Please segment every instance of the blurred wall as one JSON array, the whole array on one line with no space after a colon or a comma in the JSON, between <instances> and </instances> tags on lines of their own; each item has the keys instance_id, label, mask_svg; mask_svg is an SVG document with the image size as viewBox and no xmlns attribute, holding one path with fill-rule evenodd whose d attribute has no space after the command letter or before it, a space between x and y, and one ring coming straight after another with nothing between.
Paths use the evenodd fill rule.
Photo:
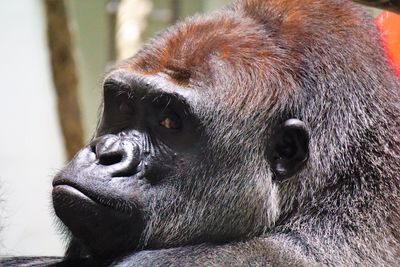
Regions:
<instances>
[{"instance_id":1,"label":"blurred wall","mask_svg":"<svg viewBox=\"0 0 400 267\"><path fill-rule=\"evenodd\" d=\"M62 255L63 247L53 225L53 220L51 204L51 182L53 174L64 164L64 154L63 145L57 118L55 98L50 69L47 45L44 11L41 0L20 0L16 1L0 1L0 33L1 37L0 48L0 75L1 79L0 94L0 198L2 198L0 219L3 230L0 234L0 255Z\"/></svg>"}]
</instances>

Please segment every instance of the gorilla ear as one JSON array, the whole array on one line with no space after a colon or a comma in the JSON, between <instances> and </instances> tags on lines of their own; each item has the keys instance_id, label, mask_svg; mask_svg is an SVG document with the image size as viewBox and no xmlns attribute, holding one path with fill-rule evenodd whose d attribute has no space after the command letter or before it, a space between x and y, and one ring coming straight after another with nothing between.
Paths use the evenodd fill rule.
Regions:
<instances>
[{"instance_id":1,"label":"gorilla ear","mask_svg":"<svg viewBox=\"0 0 400 267\"><path fill-rule=\"evenodd\" d=\"M303 122L297 119L289 119L283 123L279 129L272 135L268 157L273 171L275 175L273 179L281 181L289 178L299 171L305 164L309 155L309 136L308 131Z\"/></svg>"}]
</instances>

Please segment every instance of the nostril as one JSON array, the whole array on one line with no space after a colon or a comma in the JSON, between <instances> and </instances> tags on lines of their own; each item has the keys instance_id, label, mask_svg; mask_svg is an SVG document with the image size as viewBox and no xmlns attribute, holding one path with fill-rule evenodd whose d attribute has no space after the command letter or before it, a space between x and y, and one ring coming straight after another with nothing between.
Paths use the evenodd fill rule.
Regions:
<instances>
[{"instance_id":1,"label":"nostril","mask_svg":"<svg viewBox=\"0 0 400 267\"><path fill-rule=\"evenodd\" d=\"M123 158L123 156L122 154L117 152L118 153L111 153L103 154L99 156L99 162L101 165L108 166L116 164L121 162Z\"/></svg>"}]
</instances>

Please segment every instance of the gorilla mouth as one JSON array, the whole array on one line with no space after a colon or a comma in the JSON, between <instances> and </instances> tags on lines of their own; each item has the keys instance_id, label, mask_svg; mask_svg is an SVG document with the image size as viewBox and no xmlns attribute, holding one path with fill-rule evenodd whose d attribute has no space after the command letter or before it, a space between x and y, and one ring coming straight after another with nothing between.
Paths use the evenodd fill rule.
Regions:
<instances>
[{"instance_id":1,"label":"gorilla mouth","mask_svg":"<svg viewBox=\"0 0 400 267\"><path fill-rule=\"evenodd\" d=\"M64 179L57 179L53 184L53 189L52 193L54 210L56 215L62 222L76 239L84 245L89 250L91 255L95 255L102 258L107 257L113 257L114 254L119 254L123 251L129 251L134 250L137 246L144 227L144 223L139 208L132 209L132 205L115 200L111 197L106 198L102 197L95 191L90 191L83 186ZM115 239L116 236L121 238ZM129 236L125 233L130 233Z\"/></svg>"},{"instance_id":2,"label":"gorilla mouth","mask_svg":"<svg viewBox=\"0 0 400 267\"><path fill-rule=\"evenodd\" d=\"M106 208L123 213L127 214L131 214L134 209L130 204L125 201L118 200L111 198L105 198L100 196L95 192L88 190L81 186L77 184L68 181L62 180L55 181L53 185L53 194L59 195L63 195L63 197L67 198L72 196L77 197L83 201L87 201L93 205L99 205Z\"/></svg>"}]
</instances>

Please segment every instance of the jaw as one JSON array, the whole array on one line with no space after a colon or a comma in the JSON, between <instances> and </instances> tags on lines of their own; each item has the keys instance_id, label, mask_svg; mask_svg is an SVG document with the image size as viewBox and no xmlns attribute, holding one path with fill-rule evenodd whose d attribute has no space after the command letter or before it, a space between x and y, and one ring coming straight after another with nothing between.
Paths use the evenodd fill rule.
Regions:
<instances>
[{"instance_id":1,"label":"jaw","mask_svg":"<svg viewBox=\"0 0 400 267\"><path fill-rule=\"evenodd\" d=\"M118 209L118 203L113 203L110 201L108 206L104 206L74 187L69 185L56 185L53 189L52 196L55 213L68 228L71 232L74 238L84 245L92 256L97 257L107 257L120 255L127 251L133 251L137 249L144 226L143 215L138 209L129 212L124 212L124 209Z\"/></svg>"}]
</instances>

